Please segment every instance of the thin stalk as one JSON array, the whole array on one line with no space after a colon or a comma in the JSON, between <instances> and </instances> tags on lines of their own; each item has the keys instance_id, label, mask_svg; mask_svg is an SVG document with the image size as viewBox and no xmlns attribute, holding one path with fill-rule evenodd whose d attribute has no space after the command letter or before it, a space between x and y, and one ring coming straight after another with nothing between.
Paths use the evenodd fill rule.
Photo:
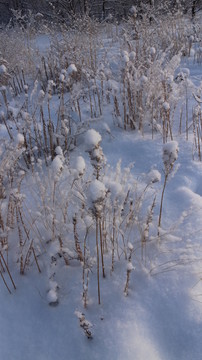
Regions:
<instances>
[{"instance_id":1,"label":"thin stalk","mask_svg":"<svg viewBox=\"0 0 202 360\"><path fill-rule=\"evenodd\" d=\"M165 189L168 177L168 173L166 173L165 176L163 188L161 197L160 210L159 217L158 226L160 229L161 223L162 213L163 201ZM158 230L158 234L159 236L159 232Z\"/></svg>"},{"instance_id":2,"label":"thin stalk","mask_svg":"<svg viewBox=\"0 0 202 360\"><path fill-rule=\"evenodd\" d=\"M9 293L11 294L11 291L8 286L5 279L1 270L0 269L0 274L5 285Z\"/></svg>"},{"instance_id":3,"label":"thin stalk","mask_svg":"<svg viewBox=\"0 0 202 360\"><path fill-rule=\"evenodd\" d=\"M101 256L102 266L102 270L103 278L105 278L105 271L104 260L103 247L103 243L102 230L101 221L100 219L99 224L100 238L100 242Z\"/></svg>"},{"instance_id":4,"label":"thin stalk","mask_svg":"<svg viewBox=\"0 0 202 360\"><path fill-rule=\"evenodd\" d=\"M11 281L14 288L16 291L16 286L12 277L9 269L7 265L3 255L1 251L0 252L1 259L2 259L6 269Z\"/></svg>"},{"instance_id":5,"label":"thin stalk","mask_svg":"<svg viewBox=\"0 0 202 360\"><path fill-rule=\"evenodd\" d=\"M96 215L96 241L97 257L97 280L98 296L98 302L99 306L101 304L100 295L100 286L99 269L99 251L98 236L99 224L98 215Z\"/></svg>"}]
</instances>

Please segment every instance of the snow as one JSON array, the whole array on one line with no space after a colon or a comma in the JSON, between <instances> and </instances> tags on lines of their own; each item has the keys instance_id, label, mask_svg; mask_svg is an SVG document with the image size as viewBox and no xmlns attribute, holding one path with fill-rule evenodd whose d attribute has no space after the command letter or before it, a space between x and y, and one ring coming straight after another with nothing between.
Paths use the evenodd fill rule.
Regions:
<instances>
[{"instance_id":1,"label":"snow","mask_svg":"<svg viewBox=\"0 0 202 360\"><path fill-rule=\"evenodd\" d=\"M59 174L63 168L63 165L60 155L58 155L53 159L52 166L53 171L55 174Z\"/></svg>"},{"instance_id":2,"label":"snow","mask_svg":"<svg viewBox=\"0 0 202 360\"><path fill-rule=\"evenodd\" d=\"M129 62L129 55L127 51L122 51L122 58L124 66L128 64L127 63Z\"/></svg>"},{"instance_id":3,"label":"snow","mask_svg":"<svg viewBox=\"0 0 202 360\"><path fill-rule=\"evenodd\" d=\"M59 80L61 81L59 82L64 82L65 78L64 74L60 74Z\"/></svg>"},{"instance_id":4,"label":"snow","mask_svg":"<svg viewBox=\"0 0 202 360\"><path fill-rule=\"evenodd\" d=\"M147 83L148 79L145 75L143 75L140 80L141 85L143 85Z\"/></svg>"},{"instance_id":5,"label":"snow","mask_svg":"<svg viewBox=\"0 0 202 360\"><path fill-rule=\"evenodd\" d=\"M58 145L55 149L55 153L58 155L63 156L63 151L61 147L59 146Z\"/></svg>"},{"instance_id":6,"label":"snow","mask_svg":"<svg viewBox=\"0 0 202 360\"><path fill-rule=\"evenodd\" d=\"M3 65L0 65L0 76L2 74L6 74L7 73L7 69L5 65L1 64Z\"/></svg>"},{"instance_id":7,"label":"snow","mask_svg":"<svg viewBox=\"0 0 202 360\"><path fill-rule=\"evenodd\" d=\"M91 129L86 132L85 139L86 149L89 150L89 151L98 146L102 139L101 135L95 130L93 129Z\"/></svg>"},{"instance_id":8,"label":"snow","mask_svg":"<svg viewBox=\"0 0 202 360\"><path fill-rule=\"evenodd\" d=\"M90 197L93 203L94 202L101 201L105 198L106 192L106 188L104 184L100 181L99 180L96 180L92 181L89 187L89 191Z\"/></svg>"},{"instance_id":9,"label":"snow","mask_svg":"<svg viewBox=\"0 0 202 360\"><path fill-rule=\"evenodd\" d=\"M127 267L127 271L130 272L135 269L134 268L134 267L131 262L128 262Z\"/></svg>"},{"instance_id":10,"label":"snow","mask_svg":"<svg viewBox=\"0 0 202 360\"><path fill-rule=\"evenodd\" d=\"M47 299L49 304L53 304L57 302L58 300L57 294L55 290L54 289L50 289L47 294Z\"/></svg>"},{"instance_id":11,"label":"snow","mask_svg":"<svg viewBox=\"0 0 202 360\"><path fill-rule=\"evenodd\" d=\"M84 173L86 166L84 158L82 156L79 156L76 158L75 167L78 172L80 176L81 175Z\"/></svg>"},{"instance_id":12,"label":"snow","mask_svg":"<svg viewBox=\"0 0 202 360\"><path fill-rule=\"evenodd\" d=\"M152 169L148 174L147 176L148 178L148 183L153 183L160 182L161 180L161 173L157 170L156 169Z\"/></svg>"},{"instance_id":13,"label":"snow","mask_svg":"<svg viewBox=\"0 0 202 360\"><path fill-rule=\"evenodd\" d=\"M163 105L164 110L167 112L170 110L170 106L168 102L164 102Z\"/></svg>"},{"instance_id":14,"label":"snow","mask_svg":"<svg viewBox=\"0 0 202 360\"><path fill-rule=\"evenodd\" d=\"M38 96L40 102L42 102L44 100L45 96L45 92L42 90L40 90Z\"/></svg>"},{"instance_id":15,"label":"snow","mask_svg":"<svg viewBox=\"0 0 202 360\"><path fill-rule=\"evenodd\" d=\"M67 70L67 72L70 76L77 72L77 68L76 68L75 64L70 64Z\"/></svg>"},{"instance_id":16,"label":"snow","mask_svg":"<svg viewBox=\"0 0 202 360\"><path fill-rule=\"evenodd\" d=\"M150 48L150 53L151 55L155 55L156 53L156 49L153 47Z\"/></svg>"},{"instance_id":17,"label":"snow","mask_svg":"<svg viewBox=\"0 0 202 360\"><path fill-rule=\"evenodd\" d=\"M130 61L133 61L131 62L135 61L136 58L136 54L133 50L132 53L131 51L129 55Z\"/></svg>"},{"instance_id":18,"label":"snow","mask_svg":"<svg viewBox=\"0 0 202 360\"><path fill-rule=\"evenodd\" d=\"M201 244L202 188L201 182L202 164L199 160L192 128L192 114L198 102L192 93L188 93L188 107L189 136L186 140L185 115L185 97L180 100L176 113L172 116L174 99L162 97L159 102L163 110L171 112L173 142L169 132L167 144L163 144L161 131L152 133L147 130L143 133L129 129L123 130L122 113L119 124L114 113L114 94L119 95L120 89L118 66L132 66L128 61L136 61L136 51L121 53L115 37L111 40L102 38L103 49L98 49L97 60L106 59L106 81L102 79L110 97L103 106L101 115L98 110L97 91L92 110L98 113L92 119L86 98L88 89L79 98L82 122L72 108L77 106L76 100L61 122L68 143L64 143L60 132L55 142L53 162L47 155L47 166L42 158L38 159L38 175L21 162L16 174L14 166L21 149L13 146L4 123L0 124L0 137L1 175L8 171L1 188L11 184L1 196L1 217L6 218L6 226L0 233L1 239L9 234L8 264L17 287L15 291L7 272L3 272L12 294L8 292L2 280L0 284L0 328L1 338L0 359L13 360L75 359L138 360L201 360L202 346L201 342L202 318ZM48 120L48 113L45 107L45 92L36 83L29 87L33 113L28 111L22 95L8 105L17 124L16 132L12 120L7 120L14 135L14 144L23 145L25 141L23 120L28 127L39 114L34 107L37 98L44 107L44 117ZM201 66L195 63L192 48L189 57L182 58L179 70L184 80L188 78L196 93L200 96L201 86ZM102 277L101 247L99 247L101 304L97 304L97 276L96 225L92 207L101 204L105 216L98 219L98 244L107 242L108 248L104 248L104 257L106 278ZM41 271L39 275L33 252L30 256L24 276L19 275L19 258L20 250L18 236L19 228L23 234L26 256L31 240ZM52 97L50 104L55 127L57 123L60 100L52 82L47 85ZM165 188L161 227L157 233L160 201L166 169L173 172ZM89 152L102 159L100 141L106 159L99 174L95 172ZM137 85L147 88L151 85L149 74L140 76ZM48 50L50 38L40 35L40 51ZM183 88L183 81L175 84L172 74L167 74L166 85ZM86 262L78 260L76 241L82 252L86 251ZM124 298L124 288L128 270L130 274L129 293ZM146 53L159 58L158 50L149 44ZM16 218L16 203L22 213L25 224ZM7 214L8 205L14 208L14 224ZM112 271L112 242L115 241L115 263ZM74 62L66 72L73 75L78 62ZM1 98L2 116L7 117L7 110ZM87 291L87 307L84 309L82 294ZM59 70L58 80L63 81L65 73ZM179 120L182 107L182 130L179 132ZM65 100L67 104L74 95L67 93ZM76 213L77 223L74 229L72 218ZM18 221L19 227L16 232L12 227ZM102 93L101 82L97 81L98 89ZM157 126L161 130L161 122L156 118ZM33 156L38 157L37 150L33 148ZM143 93L141 100L143 105L146 100ZM13 201L9 205L7 197Z\"/></svg>"},{"instance_id":19,"label":"snow","mask_svg":"<svg viewBox=\"0 0 202 360\"><path fill-rule=\"evenodd\" d=\"M164 143L163 150L163 161L166 168L173 165L176 160L177 160L178 156L179 149L177 141L171 141L165 144Z\"/></svg>"},{"instance_id":20,"label":"snow","mask_svg":"<svg viewBox=\"0 0 202 360\"><path fill-rule=\"evenodd\" d=\"M128 244L128 248L131 252L132 251L134 247L133 246L129 241Z\"/></svg>"},{"instance_id":21,"label":"snow","mask_svg":"<svg viewBox=\"0 0 202 360\"><path fill-rule=\"evenodd\" d=\"M24 136L22 134L18 133L16 137L16 141L18 145L23 145L24 143Z\"/></svg>"}]
</instances>

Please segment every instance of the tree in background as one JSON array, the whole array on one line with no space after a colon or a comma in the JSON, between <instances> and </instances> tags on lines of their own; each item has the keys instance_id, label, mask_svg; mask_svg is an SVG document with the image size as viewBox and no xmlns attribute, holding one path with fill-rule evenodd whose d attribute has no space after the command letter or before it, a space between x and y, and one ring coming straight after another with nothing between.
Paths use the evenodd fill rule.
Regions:
<instances>
[{"instance_id":1,"label":"tree in background","mask_svg":"<svg viewBox=\"0 0 202 360\"><path fill-rule=\"evenodd\" d=\"M174 13L177 11L183 11L184 13L188 13L194 18L198 10L202 9L202 0L166 0L162 2L162 0L0 0L0 13L5 13L5 20L8 21L7 17L12 15L11 9L16 10L21 10L23 15L27 10L31 10L34 13L40 12L47 18L52 18L54 17L63 19L67 19L72 15L77 15L88 14L102 20L108 17L110 14L119 19L127 17L132 6L136 7L140 14L148 13L163 13L168 10L172 11ZM151 16L150 20L152 20Z\"/></svg>"}]
</instances>

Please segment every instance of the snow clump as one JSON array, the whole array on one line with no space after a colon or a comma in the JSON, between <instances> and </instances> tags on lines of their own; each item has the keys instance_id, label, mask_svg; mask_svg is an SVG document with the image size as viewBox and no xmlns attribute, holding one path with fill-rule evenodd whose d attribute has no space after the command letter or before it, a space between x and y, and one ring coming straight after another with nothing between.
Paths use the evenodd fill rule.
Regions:
<instances>
[{"instance_id":1,"label":"snow clump","mask_svg":"<svg viewBox=\"0 0 202 360\"><path fill-rule=\"evenodd\" d=\"M156 53L156 49L153 47L151 47L150 50L150 55L153 55L153 57Z\"/></svg>"},{"instance_id":2,"label":"snow clump","mask_svg":"<svg viewBox=\"0 0 202 360\"><path fill-rule=\"evenodd\" d=\"M18 146L20 146L24 145L24 141L25 141L23 134L19 133L18 133L16 137L16 141Z\"/></svg>"},{"instance_id":3,"label":"snow clump","mask_svg":"<svg viewBox=\"0 0 202 360\"><path fill-rule=\"evenodd\" d=\"M65 80L65 75L61 73L59 77L60 82L63 83Z\"/></svg>"},{"instance_id":4,"label":"snow clump","mask_svg":"<svg viewBox=\"0 0 202 360\"><path fill-rule=\"evenodd\" d=\"M155 169L153 169L148 173L147 178L148 176L148 182L149 184L152 183L160 182L161 180L161 175L159 171Z\"/></svg>"},{"instance_id":5,"label":"snow clump","mask_svg":"<svg viewBox=\"0 0 202 360\"><path fill-rule=\"evenodd\" d=\"M106 188L104 184L98 180L94 180L90 185L89 188L89 192L90 198L93 203L100 201L103 201L105 197L106 193Z\"/></svg>"},{"instance_id":6,"label":"snow clump","mask_svg":"<svg viewBox=\"0 0 202 360\"><path fill-rule=\"evenodd\" d=\"M133 246L130 241L129 243L128 241L128 249L132 252L134 247Z\"/></svg>"},{"instance_id":7,"label":"snow clump","mask_svg":"<svg viewBox=\"0 0 202 360\"><path fill-rule=\"evenodd\" d=\"M131 62L135 61L136 57L136 55L135 51L131 51L133 52L130 52L129 57Z\"/></svg>"},{"instance_id":8,"label":"snow clump","mask_svg":"<svg viewBox=\"0 0 202 360\"><path fill-rule=\"evenodd\" d=\"M172 168L174 164L174 163L177 159L178 158L178 154L179 150L178 143L177 141L171 141L168 143L164 144L163 149L163 160L166 171L167 172L168 172L173 169Z\"/></svg>"},{"instance_id":9,"label":"snow clump","mask_svg":"<svg viewBox=\"0 0 202 360\"><path fill-rule=\"evenodd\" d=\"M59 146L58 145L55 149L55 153L58 155L63 156L63 151L61 147Z\"/></svg>"},{"instance_id":10,"label":"snow clump","mask_svg":"<svg viewBox=\"0 0 202 360\"><path fill-rule=\"evenodd\" d=\"M170 110L170 106L168 102L164 102L163 105L163 109L166 111L164 112L168 112Z\"/></svg>"},{"instance_id":11,"label":"snow clump","mask_svg":"<svg viewBox=\"0 0 202 360\"><path fill-rule=\"evenodd\" d=\"M57 305L58 303L58 298L57 293L54 289L50 289L47 294L47 298L49 305L54 306L52 305Z\"/></svg>"},{"instance_id":12,"label":"snow clump","mask_svg":"<svg viewBox=\"0 0 202 360\"><path fill-rule=\"evenodd\" d=\"M144 75L142 75L142 77L140 79L140 83L143 87L148 81L148 78Z\"/></svg>"},{"instance_id":13,"label":"snow clump","mask_svg":"<svg viewBox=\"0 0 202 360\"><path fill-rule=\"evenodd\" d=\"M38 100L40 104L42 103L45 97L45 92L42 90L40 90L38 94Z\"/></svg>"},{"instance_id":14,"label":"snow clump","mask_svg":"<svg viewBox=\"0 0 202 360\"><path fill-rule=\"evenodd\" d=\"M128 262L127 265L127 271L130 272L135 269L131 262Z\"/></svg>"},{"instance_id":15,"label":"snow clump","mask_svg":"<svg viewBox=\"0 0 202 360\"><path fill-rule=\"evenodd\" d=\"M78 171L79 175L83 175L85 171L86 166L84 158L82 156L78 156L76 159L75 166L76 170Z\"/></svg>"},{"instance_id":16,"label":"snow clump","mask_svg":"<svg viewBox=\"0 0 202 360\"><path fill-rule=\"evenodd\" d=\"M93 129L91 129L86 132L85 141L86 146L87 150L87 151L91 151L93 148L98 147L102 139L101 135L95 130Z\"/></svg>"},{"instance_id":17,"label":"snow clump","mask_svg":"<svg viewBox=\"0 0 202 360\"><path fill-rule=\"evenodd\" d=\"M77 73L77 69L75 65L76 64L70 64L67 70L68 75L70 75L70 76L74 74L75 73Z\"/></svg>"},{"instance_id":18,"label":"snow clump","mask_svg":"<svg viewBox=\"0 0 202 360\"><path fill-rule=\"evenodd\" d=\"M137 13L137 9L136 6L132 5L132 6L129 11L131 15L132 16L136 17Z\"/></svg>"},{"instance_id":19,"label":"snow clump","mask_svg":"<svg viewBox=\"0 0 202 360\"><path fill-rule=\"evenodd\" d=\"M7 69L5 65L2 64L0 67L0 74L6 74L7 73Z\"/></svg>"},{"instance_id":20,"label":"snow clump","mask_svg":"<svg viewBox=\"0 0 202 360\"><path fill-rule=\"evenodd\" d=\"M123 189L121 184L117 182L109 180L108 182L107 178L104 182L108 189L110 193L112 201L113 201L121 194Z\"/></svg>"},{"instance_id":21,"label":"snow clump","mask_svg":"<svg viewBox=\"0 0 202 360\"><path fill-rule=\"evenodd\" d=\"M60 174L63 168L63 163L61 159L61 157L62 156L58 155L53 159L52 165L52 169L55 175L56 175Z\"/></svg>"},{"instance_id":22,"label":"snow clump","mask_svg":"<svg viewBox=\"0 0 202 360\"><path fill-rule=\"evenodd\" d=\"M47 294L47 300L50 306L54 306L58 305L58 296L57 291L59 287L58 286L57 282L55 281L50 280L49 284L50 288Z\"/></svg>"},{"instance_id":23,"label":"snow clump","mask_svg":"<svg viewBox=\"0 0 202 360\"><path fill-rule=\"evenodd\" d=\"M129 55L127 51L123 51L122 54L122 59L124 64L126 65L129 61Z\"/></svg>"}]
</instances>

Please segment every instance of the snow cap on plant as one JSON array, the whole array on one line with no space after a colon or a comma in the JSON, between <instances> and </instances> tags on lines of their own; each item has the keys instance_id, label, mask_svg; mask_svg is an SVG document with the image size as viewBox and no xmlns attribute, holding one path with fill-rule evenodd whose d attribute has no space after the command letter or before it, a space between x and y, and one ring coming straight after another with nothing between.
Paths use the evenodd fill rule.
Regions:
<instances>
[{"instance_id":1,"label":"snow cap on plant","mask_svg":"<svg viewBox=\"0 0 202 360\"><path fill-rule=\"evenodd\" d=\"M55 290L51 289L50 289L47 294L47 298L49 305L54 305L55 303L55 306L58 302L58 298L57 293Z\"/></svg>"},{"instance_id":2,"label":"snow cap on plant","mask_svg":"<svg viewBox=\"0 0 202 360\"><path fill-rule=\"evenodd\" d=\"M140 78L140 84L143 86L147 83L148 79L145 75L141 75L143 76Z\"/></svg>"},{"instance_id":3,"label":"snow cap on plant","mask_svg":"<svg viewBox=\"0 0 202 360\"><path fill-rule=\"evenodd\" d=\"M66 77L67 73L65 69L62 69L60 75L59 80L61 81L59 82L64 82Z\"/></svg>"},{"instance_id":4,"label":"snow cap on plant","mask_svg":"<svg viewBox=\"0 0 202 360\"><path fill-rule=\"evenodd\" d=\"M49 283L50 288L47 294L47 299L50 306L54 306L58 305L58 296L57 291L59 287L58 286L57 282L50 280Z\"/></svg>"},{"instance_id":5,"label":"snow cap on plant","mask_svg":"<svg viewBox=\"0 0 202 360\"><path fill-rule=\"evenodd\" d=\"M65 76L62 72L59 77L60 82L63 83L65 80Z\"/></svg>"},{"instance_id":6,"label":"snow cap on plant","mask_svg":"<svg viewBox=\"0 0 202 360\"><path fill-rule=\"evenodd\" d=\"M99 146L100 143L102 139L101 135L95 130L93 129L91 129L87 131L85 137L85 142L87 151L90 151Z\"/></svg>"},{"instance_id":7,"label":"snow cap on plant","mask_svg":"<svg viewBox=\"0 0 202 360\"><path fill-rule=\"evenodd\" d=\"M76 64L70 64L67 70L68 75L70 75L70 76L74 74L75 73L77 73L77 69L75 65Z\"/></svg>"},{"instance_id":8,"label":"snow cap on plant","mask_svg":"<svg viewBox=\"0 0 202 360\"><path fill-rule=\"evenodd\" d=\"M38 96L39 103L42 103L45 97L45 92L42 90L40 90Z\"/></svg>"},{"instance_id":9,"label":"snow cap on plant","mask_svg":"<svg viewBox=\"0 0 202 360\"><path fill-rule=\"evenodd\" d=\"M117 199L120 194L122 194L122 190L123 190L122 186L119 182L110 180L106 178L105 180L104 178L105 185L106 185L108 190L110 194L111 200L113 201Z\"/></svg>"},{"instance_id":10,"label":"snow cap on plant","mask_svg":"<svg viewBox=\"0 0 202 360\"><path fill-rule=\"evenodd\" d=\"M56 174L56 176L60 174L63 169L63 163L61 159L61 157L62 156L58 155L53 159L52 165L52 169L55 176Z\"/></svg>"},{"instance_id":11,"label":"snow cap on plant","mask_svg":"<svg viewBox=\"0 0 202 360\"><path fill-rule=\"evenodd\" d=\"M137 10L136 6L132 5L129 11L131 15L132 16L136 17L137 15Z\"/></svg>"},{"instance_id":12,"label":"snow cap on plant","mask_svg":"<svg viewBox=\"0 0 202 360\"><path fill-rule=\"evenodd\" d=\"M133 262L128 262L127 265L127 271L130 272L133 270L135 270L135 268L132 263Z\"/></svg>"},{"instance_id":13,"label":"snow cap on plant","mask_svg":"<svg viewBox=\"0 0 202 360\"><path fill-rule=\"evenodd\" d=\"M16 137L16 141L18 146L20 146L24 145L24 141L25 141L23 134L19 133L18 133Z\"/></svg>"},{"instance_id":14,"label":"snow cap on plant","mask_svg":"<svg viewBox=\"0 0 202 360\"><path fill-rule=\"evenodd\" d=\"M100 202L102 202L104 199L107 191L105 185L100 181L96 179L97 180L92 181L89 187L89 194L90 198L93 203Z\"/></svg>"},{"instance_id":15,"label":"snow cap on plant","mask_svg":"<svg viewBox=\"0 0 202 360\"><path fill-rule=\"evenodd\" d=\"M128 249L131 251L133 251L133 247L134 248L132 244L130 243L132 242L128 242Z\"/></svg>"},{"instance_id":16,"label":"snow cap on plant","mask_svg":"<svg viewBox=\"0 0 202 360\"><path fill-rule=\"evenodd\" d=\"M1 64L3 65L0 65L0 76L2 74L6 74L7 73L7 69L5 65Z\"/></svg>"},{"instance_id":17,"label":"snow cap on plant","mask_svg":"<svg viewBox=\"0 0 202 360\"><path fill-rule=\"evenodd\" d=\"M156 49L153 47L151 47L150 50L150 55L153 55L153 57L156 53Z\"/></svg>"},{"instance_id":18,"label":"snow cap on plant","mask_svg":"<svg viewBox=\"0 0 202 360\"><path fill-rule=\"evenodd\" d=\"M125 66L129 61L129 56L128 52L124 50L123 52L122 50L122 59Z\"/></svg>"},{"instance_id":19,"label":"snow cap on plant","mask_svg":"<svg viewBox=\"0 0 202 360\"><path fill-rule=\"evenodd\" d=\"M153 169L148 173L147 178L148 176L148 184L159 182L161 181L161 175L159 171L155 169Z\"/></svg>"},{"instance_id":20,"label":"snow cap on plant","mask_svg":"<svg viewBox=\"0 0 202 360\"><path fill-rule=\"evenodd\" d=\"M68 119L63 119L65 120L61 120L61 128L62 126L61 132L63 136L67 136L69 133L69 126L68 128L69 124L68 126L69 122Z\"/></svg>"},{"instance_id":21,"label":"snow cap on plant","mask_svg":"<svg viewBox=\"0 0 202 360\"><path fill-rule=\"evenodd\" d=\"M53 88L55 85L54 81L53 80L49 80L48 83L47 89L48 97L49 101L52 97L52 92Z\"/></svg>"},{"instance_id":22,"label":"snow cap on plant","mask_svg":"<svg viewBox=\"0 0 202 360\"><path fill-rule=\"evenodd\" d=\"M57 155L63 156L63 151L61 147L59 146L58 145L55 149L56 156Z\"/></svg>"},{"instance_id":23,"label":"snow cap on plant","mask_svg":"<svg viewBox=\"0 0 202 360\"><path fill-rule=\"evenodd\" d=\"M78 156L76 159L75 164L75 169L78 171L79 175L83 175L85 171L86 166L84 158L82 156Z\"/></svg>"},{"instance_id":24,"label":"snow cap on plant","mask_svg":"<svg viewBox=\"0 0 202 360\"><path fill-rule=\"evenodd\" d=\"M165 101L163 104L163 108L165 112L168 112L170 110L170 106L168 102Z\"/></svg>"},{"instance_id":25,"label":"snow cap on plant","mask_svg":"<svg viewBox=\"0 0 202 360\"><path fill-rule=\"evenodd\" d=\"M178 157L179 148L178 146L178 142L176 141L171 141L165 144L164 143L163 150L163 160L165 168L167 175L172 169L174 164Z\"/></svg>"},{"instance_id":26,"label":"snow cap on plant","mask_svg":"<svg viewBox=\"0 0 202 360\"><path fill-rule=\"evenodd\" d=\"M135 51L131 51L133 52L130 52L129 57L131 62L135 61L136 57L136 55Z\"/></svg>"}]
</instances>

